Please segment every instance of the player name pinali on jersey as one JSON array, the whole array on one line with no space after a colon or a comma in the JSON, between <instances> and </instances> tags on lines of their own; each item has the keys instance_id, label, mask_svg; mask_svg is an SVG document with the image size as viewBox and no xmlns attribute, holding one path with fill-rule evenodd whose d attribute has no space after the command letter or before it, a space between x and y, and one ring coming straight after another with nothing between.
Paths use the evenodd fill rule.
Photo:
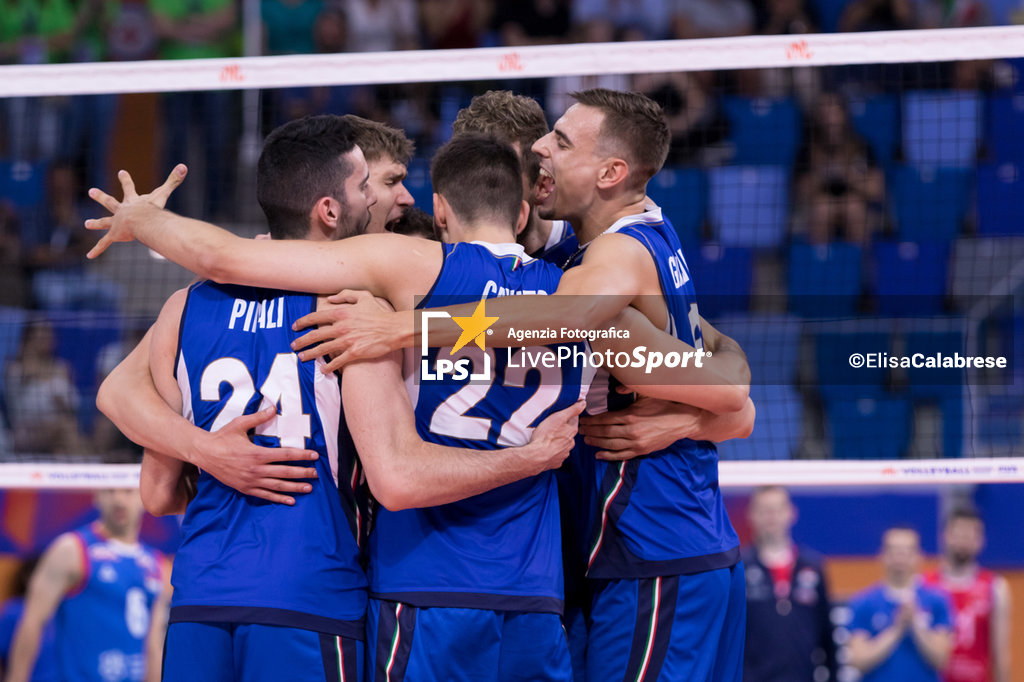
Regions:
<instances>
[{"instance_id":1,"label":"player name pinali on jersey","mask_svg":"<svg viewBox=\"0 0 1024 682\"><path fill-rule=\"evenodd\" d=\"M258 301L235 299L233 303L228 326L228 330L234 330L237 326L242 331L255 333L259 329L272 329L282 327L284 318L284 297Z\"/></svg>"},{"instance_id":2,"label":"player name pinali on jersey","mask_svg":"<svg viewBox=\"0 0 1024 682\"><path fill-rule=\"evenodd\" d=\"M499 286L494 280L489 280L485 286L483 293L483 297L487 298L492 297L500 297L516 295L547 295L548 292L540 289L534 290L529 290L511 289L503 286Z\"/></svg>"}]
</instances>

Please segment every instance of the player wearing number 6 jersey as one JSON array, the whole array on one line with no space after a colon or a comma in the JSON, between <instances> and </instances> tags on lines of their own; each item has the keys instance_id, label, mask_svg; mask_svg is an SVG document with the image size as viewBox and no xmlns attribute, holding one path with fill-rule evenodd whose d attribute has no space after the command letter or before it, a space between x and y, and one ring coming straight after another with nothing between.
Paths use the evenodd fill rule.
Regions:
<instances>
[{"instance_id":1,"label":"player wearing number 6 jersey","mask_svg":"<svg viewBox=\"0 0 1024 682\"><path fill-rule=\"evenodd\" d=\"M11 650L7 682L21 682L29 680L38 654L42 628L55 616L58 679L91 682L159 680L160 654L166 617L166 594L161 555L138 542L142 508L138 489L99 490L94 497L101 518L90 525L58 537L46 551L30 580L25 607Z\"/></svg>"}]
</instances>

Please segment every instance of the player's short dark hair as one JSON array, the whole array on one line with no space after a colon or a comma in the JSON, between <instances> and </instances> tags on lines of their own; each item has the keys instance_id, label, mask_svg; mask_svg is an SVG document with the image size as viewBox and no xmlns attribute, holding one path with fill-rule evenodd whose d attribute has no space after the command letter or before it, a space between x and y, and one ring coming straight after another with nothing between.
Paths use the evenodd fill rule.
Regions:
<instances>
[{"instance_id":1,"label":"player's short dark hair","mask_svg":"<svg viewBox=\"0 0 1024 682\"><path fill-rule=\"evenodd\" d=\"M277 128L268 135L258 161L256 185L258 201L267 219L272 239L300 239L306 237L310 229L310 214L317 201L324 196L334 197L345 205L344 197L336 196L353 170L352 164L342 157L356 147L354 127L340 115L317 115L291 121Z\"/></svg>"},{"instance_id":2,"label":"player's short dark hair","mask_svg":"<svg viewBox=\"0 0 1024 682\"><path fill-rule=\"evenodd\" d=\"M474 97L468 106L459 112L453 125L453 134L474 133L489 134L508 144L519 143L520 159L525 174L531 185L538 180L540 168L539 157L531 150L532 144L549 132L548 124L542 108L534 99L505 90L488 92Z\"/></svg>"},{"instance_id":3,"label":"player's short dark hair","mask_svg":"<svg viewBox=\"0 0 1024 682\"><path fill-rule=\"evenodd\" d=\"M954 521L961 520L965 520L974 521L983 524L984 521L980 513L976 508L968 506L958 506L951 510L946 517L945 522L946 527L950 526Z\"/></svg>"},{"instance_id":4,"label":"player's short dark hair","mask_svg":"<svg viewBox=\"0 0 1024 682\"><path fill-rule=\"evenodd\" d=\"M424 211L415 207L409 207L404 211L402 216L388 227L389 231L400 234L436 240L437 236L435 230L433 217Z\"/></svg>"},{"instance_id":5,"label":"player's short dark hair","mask_svg":"<svg viewBox=\"0 0 1024 682\"><path fill-rule=\"evenodd\" d=\"M355 133L355 142L361 149L367 162L372 163L382 159L389 159L406 166L414 154L414 143L406 137L403 131L385 124L349 114L342 117L353 126Z\"/></svg>"},{"instance_id":6,"label":"player's short dark hair","mask_svg":"<svg viewBox=\"0 0 1024 682\"><path fill-rule=\"evenodd\" d=\"M630 166L630 183L637 188L642 188L663 166L669 150L671 135L661 107L647 96L636 92L623 92L601 88L569 93L579 104L600 110L604 115L598 141L598 148L604 147L610 152L624 159Z\"/></svg>"},{"instance_id":7,"label":"player's short dark hair","mask_svg":"<svg viewBox=\"0 0 1024 682\"><path fill-rule=\"evenodd\" d=\"M523 193L519 160L512 147L489 135L466 133L454 137L434 155L431 166L431 178L434 191L446 199L459 220L471 223L486 217L497 219L514 226L519 216Z\"/></svg>"}]
</instances>

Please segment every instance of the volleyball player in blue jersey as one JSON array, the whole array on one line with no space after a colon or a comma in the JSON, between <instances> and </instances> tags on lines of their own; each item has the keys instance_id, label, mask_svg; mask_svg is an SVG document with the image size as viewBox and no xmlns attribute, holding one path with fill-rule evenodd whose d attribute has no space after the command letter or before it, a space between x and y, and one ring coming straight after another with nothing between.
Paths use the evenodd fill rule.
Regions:
<instances>
[{"instance_id":1,"label":"volleyball player in blue jersey","mask_svg":"<svg viewBox=\"0 0 1024 682\"><path fill-rule=\"evenodd\" d=\"M383 514L379 522L407 528L403 535L380 533L381 544L371 543L371 591L383 598L380 611L371 607L370 632L386 635L386 643L376 649L376 673L396 679L402 668L416 679L446 679L450 672L482 678L523 675L533 679L563 679L570 673L557 613L561 588L556 519L549 519L552 506L549 481L543 504L530 506L508 538L520 537L507 548L497 546L471 522L475 515L458 514L432 526L453 534L448 542L434 542L431 534L418 540L416 517ZM445 165L459 181L435 178L435 216L443 234L455 240L477 237L503 245L461 244L440 249L428 242L394 235L367 235L320 247L299 242L275 243L240 240L212 226L171 215L133 197L122 205L97 195L115 213L116 231L99 246L124 237L125 227L159 250L203 274L235 281L321 290L360 285L408 310L414 294L431 290L476 298L487 292L549 291L557 281L558 269L528 260L522 248L510 243L515 225L525 220L527 205L522 202L518 163L512 150L482 138L459 138L445 151L479 147L487 154L459 155ZM537 417L517 426L518 405L505 399L475 405L484 415L468 415L475 401L453 400L427 406L420 432L426 438L463 438L482 448L499 443L503 420L513 427L506 431L512 441L521 440ZM496 634L490 646L465 647L466 633L479 633L481 626ZM417 622L412 640L408 637L416 609L442 609ZM272 262L305 263L304 269L274 270ZM480 623L488 609L498 611L487 626ZM414 550L420 552L421 562L402 563ZM495 507L496 519L509 512L507 504ZM90 225L101 229L113 222L106 218ZM455 269L462 260L472 265L469 269ZM375 478L366 466L371 490ZM475 561L479 570L463 570ZM484 514L484 527L492 521Z\"/></svg>"},{"instance_id":2,"label":"volleyball player in blue jersey","mask_svg":"<svg viewBox=\"0 0 1024 682\"><path fill-rule=\"evenodd\" d=\"M180 461L148 452L143 467L143 489L154 512L186 512L185 534L174 569L175 592L164 679L360 679L366 597L357 544L363 522L357 497L360 477L353 448L339 419L341 390L357 427L355 440L368 465L371 486L390 502L428 504L455 499L557 465L568 450L575 420L543 433L526 447L506 449L485 463L467 462L466 453L424 444L416 435L400 375L395 371L389 385L386 366L349 369L343 387L308 363L298 363L290 349L292 321L316 307L312 296L203 282L171 298L153 330L150 352L153 374L165 399L205 429L216 430L238 415L272 404L275 418L257 429L256 443L301 448L311 444L320 456L310 467L316 484L292 484L312 493L294 496L294 508L273 505L238 494L204 473L189 506ZM259 164L258 193L275 238L333 239L365 229L372 200L366 187L366 167L345 119L319 116L283 126L269 137ZM455 465L468 472L459 479L451 474ZM379 485L380 471L388 473L386 483Z\"/></svg>"},{"instance_id":3,"label":"volleyball player in blue jersey","mask_svg":"<svg viewBox=\"0 0 1024 682\"><path fill-rule=\"evenodd\" d=\"M140 682L159 679L160 649L166 618L166 593L161 554L137 541L143 507L137 489L99 490L94 499L101 516L96 522L58 537L45 552L30 580L24 611L13 641L6 681L28 682L38 655L43 627L54 618L56 661L47 661L57 668L58 679L88 682L106 682L111 679Z\"/></svg>"},{"instance_id":4,"label":"volleyball player in blue jersey","mask_svg":"<svg viewBox=\"0 0 1024 682\"><path fill-rule=\"evenodd\" d=\"M587 658L587 679L738 680L741 672L745 605L738 540L726 514L718 485L717 454L711 442L681 439L641 459L611 464L594 460L594 452L581 458L583 496L591 516L583 560L596 592L591 604ZM721 338L699 315L693 284L675 232L659 209L646 202L645 184L663 165L670 137L659 106L642 95L597 89L576 94L577 102L532 149L541 156L540 216L570 220L582 244L552 297L517 297L496 302L489 313L499 318L493 329L497 342L507 337L509 329L582 328L600 326L631 304L658 327L697 347L716 351ZM417 343L411 316L401 313L348 319L349 335L329 345L340 354L336 364ZM750 433L753 408L749 400L727 404L719 424L725 432ZM449 343L459 331L443 321L431 328L430 343ZM595 394L614 396L608 385Z\"/></svg>"}]
</instances>

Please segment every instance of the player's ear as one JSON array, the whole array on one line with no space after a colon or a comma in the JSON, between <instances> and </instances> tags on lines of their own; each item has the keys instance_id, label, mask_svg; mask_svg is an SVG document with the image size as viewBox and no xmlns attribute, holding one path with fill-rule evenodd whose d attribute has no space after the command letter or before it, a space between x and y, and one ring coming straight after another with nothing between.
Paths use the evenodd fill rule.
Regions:
<instances>
[{"instance_id":1,"label":"player's ear","mask_svg":"<svg viewBox=\"0 0 1024 682\"><path fill-rule=\"evenodd\" d=\"M433 211L435 224L441 228L447 227L448 209L448 203L439 194L435 193L433 195Z\"/></svg>"},{"instance_id":2,"label":"player's ear","mask_svg":"<svg viewBox=\"0 0 1024 682\"><path fill-rule=\"evenodd\" d=\"M515 227L515 233L517 237L522 233L526 226L528 221L531 209L529 202L525 201L521 201L520 208Z\"/></svg>"},{"instance_id":3,"label":"player's ear","mask_svg":"<svg viewBox=\"0 0 1024 682\"><path fill-rule=\"evenodd\" d=\"M609 157L601 167L598 174L598 187L602 189L610 189L626 181L629 171L629 167L626 161L620 158Z\"/></svg>"},{"instance_id":4,"label":"player's ear","mask_svg":"<svg viewBox=\"0 0 1024 682\"><path fill-rule=\"evenodd\" d=\"M341 218L341 206L339 202L332 197L324 196L317 200L313 210L313 217L320 223L327 227L332 232L337 226Z\"/></svg>"}]
</instances>

